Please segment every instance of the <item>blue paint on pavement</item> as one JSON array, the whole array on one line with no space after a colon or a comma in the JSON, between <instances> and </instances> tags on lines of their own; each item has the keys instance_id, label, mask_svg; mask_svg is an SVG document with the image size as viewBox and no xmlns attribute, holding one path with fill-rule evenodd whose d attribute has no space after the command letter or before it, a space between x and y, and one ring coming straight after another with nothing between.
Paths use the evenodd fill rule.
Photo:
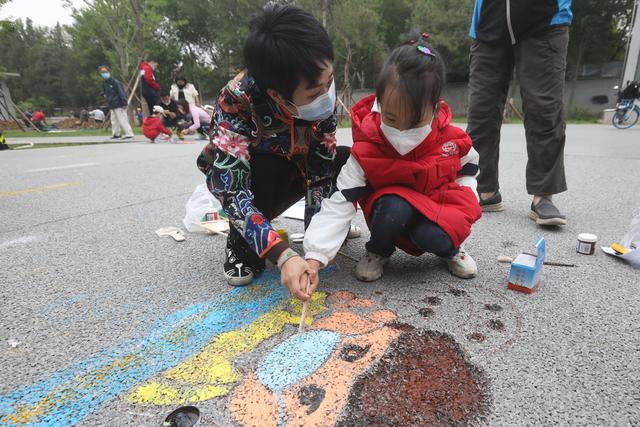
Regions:
<instances>
[{"instance_id":1,"label":"blue paint on pavement","mask_svg":"<svg viewBox=\"0 0 640 427\"><path fill-rule=\"evenodd\" d=\"M262 361L257 371L257 377L263 384L273 391L279 391L297 382L316 371L329 357L340 340L340 335L330 331L312 331L306 333L293 336L273 349Z\"/></svg>"}]
</instances>

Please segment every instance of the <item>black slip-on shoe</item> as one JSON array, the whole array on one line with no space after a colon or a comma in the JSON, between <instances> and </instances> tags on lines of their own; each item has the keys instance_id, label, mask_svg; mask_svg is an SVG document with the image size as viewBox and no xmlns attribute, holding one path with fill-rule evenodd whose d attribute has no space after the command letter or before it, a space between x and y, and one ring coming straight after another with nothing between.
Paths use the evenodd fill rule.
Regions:
<instances>
[{"instance_id":1,"label":"black slip-on shoe","mask_svg":"<svg viewBox=\"0 0 640 427\"><path fill-rule=\"evenodd\" d=\"M557 207L548 199L543 197L537 204L532 203L529 215L530 218L540 225L549 226L562 226L568 224L565 216L561 214Z\"/></svg>"},{"instance_id":2,"label":"black slip-on shoe","mask_svg":"<svg viewBox=\"0 0 640 427\"><path fill-rule=\"evenodd\" d=\"M499 212L504 210L501 194L498 190L494 195L487 199L480 198L479 203L483 212Z\"/></svg>"}]
</instances>

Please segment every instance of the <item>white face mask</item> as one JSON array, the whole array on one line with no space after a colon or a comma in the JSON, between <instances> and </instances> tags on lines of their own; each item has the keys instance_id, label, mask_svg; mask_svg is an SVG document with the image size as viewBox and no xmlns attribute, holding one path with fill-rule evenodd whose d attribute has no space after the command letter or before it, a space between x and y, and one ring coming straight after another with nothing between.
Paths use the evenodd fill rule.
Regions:
<instances>
[{"instance_id":1,"label":"white face mask","mask_svg":"<svg viewBox=\"0 0 640 427\"><path fill-rule=\"evenodd\" d=\"M291 103L297 110L298 113L293 115L294 117L308 121L314 121L323 120L331 116L335 108L336 99L335 80L334 80L331 85L330 89L325 93L319 96L310 103L305 105L299 106Z\"/></svg>"},{"instance_id":2,"label":"white face mask","mask_svg":"<svg viewBox=\"0 0 640 427\"><path fill-rule=\"evenodd\" d=\"M414 149L427 138L431 131L431 124L428 124L422 127L409 129L402 131L387 125L381 120L381 130L387 139L400 155L405 155Z\"/></svg>"}]
</instances>

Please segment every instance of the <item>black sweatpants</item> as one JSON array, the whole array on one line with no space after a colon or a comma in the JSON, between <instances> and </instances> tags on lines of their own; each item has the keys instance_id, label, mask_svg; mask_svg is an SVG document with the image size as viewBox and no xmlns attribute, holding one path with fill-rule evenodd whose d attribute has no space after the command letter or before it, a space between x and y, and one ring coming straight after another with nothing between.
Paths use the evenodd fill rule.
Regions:
<instances>
[{"instance_id":1,"label":"black sweatpants","mask_svg":"<svg viewBox=\"0 0 640 427\"><path fill-rule=\"evenodd\" d=\"M251 177L251 190L254 197L253 202L254 206L270 220L277 217L307 194L305 180L296 165L285 157L264 153L253 153L250 159ZM239 231L230 223L230 229L228 243L244 261L254 266L263 266L264 262L250 247ZM334 189L338 173L346 162L350 154L350 147L338 147L334 161Z\"/></svg>"},{"instance_id":2,"label":"black sweatpants","mask_svg":"<svg viewBox=\"0 0 640 427\"><path fill-rule=\"evenodd\" d=\"M160 105L161 100L160 99L159 95L156 94L152 95L142 95L145 100L147 104L149 113L147 114L152 115L153 113L153 107L156 105Z\"/></svg>"},{"instance_id":3,"label":"black sweatpants","mask_svg":"<svg viewBox=\"0 0 640 427\"><path fill-rule=\"evenodd\" d=\"M469 106L467 131L473 140L473 145L480 155L479 163L478 192L493 192L499 190L499 175L498 171L500 132L509 83L514 67L520 85L523 104L528 158L526 169L526 186L528 193L533 195L556 194L567 190L564 167L565 119L563 100L567 47L569 38L568 27L560 25L540 34L534 35L513 45L508 41L493 43L473 42L470 57Z\"/></svg>"}]
</instances>

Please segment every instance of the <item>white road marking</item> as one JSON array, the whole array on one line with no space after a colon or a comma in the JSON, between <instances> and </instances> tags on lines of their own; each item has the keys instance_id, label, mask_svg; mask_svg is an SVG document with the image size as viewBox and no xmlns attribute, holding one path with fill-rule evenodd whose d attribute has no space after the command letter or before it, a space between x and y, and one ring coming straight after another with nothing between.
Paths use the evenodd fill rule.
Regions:
<instances>
[{"instance_id":1,"label":"white road marking","mask_svg":"<svg viewBox=\"0 0 640 427\"><path fill-rule=\"evenodd\" d=\"M7 241L1 242L0 243L0 249L4 249L12 246L16 246L33 242L40 240L39 237L35 236L23 236L25 237L20 237L15 239L11 239Z\"/></svg>"},{"instance_id":2,"label":"white road marking","mask_svg":"<svg viewBox=\"0 0 640 427\"><path fill-rule=\"evenodd\" d=\"M32 169L26 171L28 172L38 172L51 171L69 169L77 168L95 166L99 164L97 163L79 163L77 164L73 164L69 165L61 166L46 168Z\"/></svg>"}]
</instances>

